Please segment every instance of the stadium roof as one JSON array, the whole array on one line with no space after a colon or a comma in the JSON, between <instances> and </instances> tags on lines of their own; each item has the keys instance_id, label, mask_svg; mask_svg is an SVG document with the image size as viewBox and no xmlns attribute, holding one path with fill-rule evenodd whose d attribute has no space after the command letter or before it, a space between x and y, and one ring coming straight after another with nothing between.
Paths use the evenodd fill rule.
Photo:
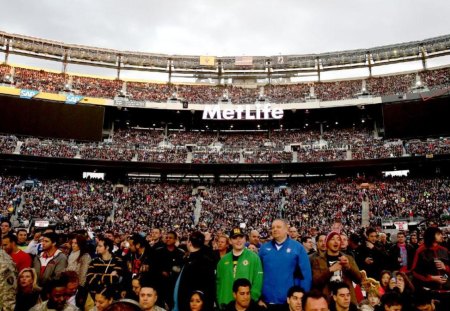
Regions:
<instances>
[{"instance_id":1,"label":"stadium roof","mask_svg":"<svg viewBox=\"0 0 450 311\"><path fill-rule=\"evenodd\" d=\"M270 72L276 74L288 75L294 73L315 71L319 68L324 71L384 65L450 55L450 35L441 36L424 40L374 47L363 49L304 55L235 56L219 57L196 55L172 55L124 51L77 45L9 33L0 31L0 51L7 53L71 63L113 68L140 70L159 72L189 73L193 74L204 73L216 74L225 71L237 74L254 74Z\"/></svg>"}]
</instances>

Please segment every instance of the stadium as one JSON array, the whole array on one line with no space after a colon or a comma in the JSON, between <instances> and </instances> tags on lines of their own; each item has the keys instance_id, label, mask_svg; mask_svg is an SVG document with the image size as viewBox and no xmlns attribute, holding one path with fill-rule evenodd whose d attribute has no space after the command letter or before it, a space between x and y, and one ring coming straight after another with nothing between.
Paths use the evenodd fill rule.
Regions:
<instances>
[{"instance_id":1,"label":"stadium","mask_svg":"<svg viewBox=\"0 0 450 311\"><path fill-rule=\"evenodd\" d=\"M173 230L185 241L193 231L199 230L211 237L210 246L216 247L217 240L232 228L258 231L262 239L270 239L272 222L282 218L302 236L311 236L339 225L339 231L364 238L364 228L370 227L391 235L391 242L395 244L398 231L423 236L426 227L439 226L447 239L450 220L450 105L450 63L434 64L450 55L450 35L394 44L315 54L282 54L267 56L215 56L151 53L86 46L0 31L0 201L1 217L15 229L26 228L29 235L52 228L68 241L74 232L89 235L111 233L120 251L130 235L140 233L151 242L151 229L162 228L163 234ZM17 56L27 59L56 63L62 70L18 64L10 60ZM378 69L388 65L419 63L419 69L382 73ZM164 75L164 80L129 78L128 72ZM72 65L88 66L90 74L70 71ZM364 73L358 76L345 76L351 69ZM100 74L105 68L114 73L113 77ZM330 78L330 74L345 72L343 77Z\"/></svg>"},{"instance_id":2,"label":"stadium","mask_svg":"<svg viewBox=\"0 0 450 311\"><path fill-rule=\"evenodd\" d=\"M409 171L409 176L443 177L449 174L450 125L447 121L450 67L427 69L427 59L449 55L450 36L361 50L311 55L287 55L268 57L224 58L143 54L77 46L2 32L0 40L5 61L1 66L2 81L1 94L2 168L8 172L34 176L82 178L83 174L96 173L115 183L143 180L159 182L173 181L202 186L236 181L273 183L274 192L290 183L328 176L350 178L360 176L379 178L387 171ZM12 66L6 62L12 54L60 61L64 69L70 63L82 63L92 66L109 66L117 69L117 79L96 78ZM196 82L186 84L141 82L120 80L120 72L131 68L152 71L165 71L169 77L178 73L190 73ZM381 76L371 76L372 68L390 63L407 62L420 60L424 66L421 71ZM320 73L329 70L344 70L350 67L366 67L369 75L364 79L328 81L320 81ZM305 71L316 74L316 82L271 83L272 79L290 80Z\"/></svg>"}]
</instances>

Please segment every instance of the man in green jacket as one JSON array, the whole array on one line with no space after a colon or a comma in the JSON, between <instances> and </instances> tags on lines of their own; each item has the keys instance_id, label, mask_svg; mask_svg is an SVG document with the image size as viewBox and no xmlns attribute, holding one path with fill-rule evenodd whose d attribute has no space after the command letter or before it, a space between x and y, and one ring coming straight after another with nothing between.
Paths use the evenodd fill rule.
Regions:
<instances>
[{"instance_id":1,"label":"man in green jacket","mask_svg":"<svg viewBox=\"0 0 450 311\"><path fill-rule=\"evenodd\" d=\"M227 304L234 300L233 293L233 284L236 279L244 278L247 279L251 282L251 297L254 301L258 301L260 297L262 288L263 276L262 264L258 255L255 253L245 248L246 236L241 228L234 228L230 233L230 243L232 247L232 251L223 256L217 266L216 282L217 286L217 302L219 307L223 310Z\"/></svg>"}]
</instances>

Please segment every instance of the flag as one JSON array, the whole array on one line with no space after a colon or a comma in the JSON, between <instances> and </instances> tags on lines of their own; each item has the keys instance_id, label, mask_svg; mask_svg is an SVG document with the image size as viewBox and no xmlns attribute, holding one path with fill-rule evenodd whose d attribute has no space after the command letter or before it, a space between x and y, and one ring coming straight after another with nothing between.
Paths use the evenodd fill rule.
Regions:
<instances>
[{"instance_id":1,"label":"flag","mask_svg":"<svg viewBox=\"0 0 450 311\"><path fill-rule=\"evenodd\" d=\"M252 66L253 59L252 56L243 56L239 57L236 57L235 60L235 65L238 66Z\"/></svg>"},{"instance_id":2,"label":"flag","mask_svg":"<svg viewBox=\"0 0 450 311\"><path fill-rule=\"evenodd\" d=\"M213 56L200 56L200 65L203 66L215 66L215 57Z\"/></svg>"}]
</instances>

